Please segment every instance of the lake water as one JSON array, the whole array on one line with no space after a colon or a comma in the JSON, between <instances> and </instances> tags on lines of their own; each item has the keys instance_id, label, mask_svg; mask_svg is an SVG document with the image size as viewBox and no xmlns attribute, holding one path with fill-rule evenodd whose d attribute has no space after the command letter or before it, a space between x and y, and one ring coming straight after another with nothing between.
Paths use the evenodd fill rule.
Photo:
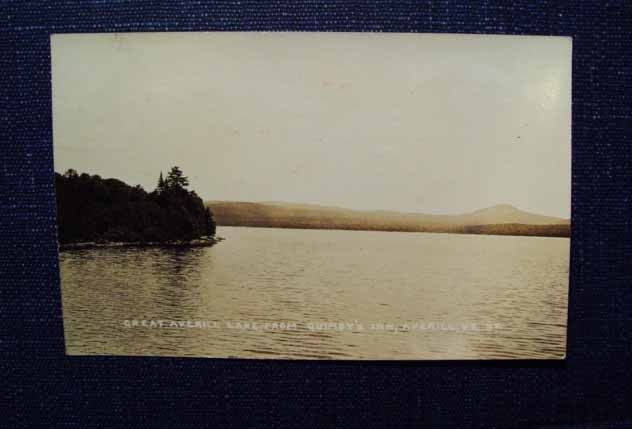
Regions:
<instances>
[{"instance_id":1,"label":"lake water","mask_svg":"<svg viewBox=\"0 0 632 429\"><path fill-rule=\"evenodd\" d=\"M163 248L108 248L66 251L60 254L66 350L70 354L144 355L314 359L460 359L561 358L565 355L569 250L569 239L553 238L384 232L218 227L218 234L227 239L210 248L169 249Z\"/></svg>"}]
</instances>

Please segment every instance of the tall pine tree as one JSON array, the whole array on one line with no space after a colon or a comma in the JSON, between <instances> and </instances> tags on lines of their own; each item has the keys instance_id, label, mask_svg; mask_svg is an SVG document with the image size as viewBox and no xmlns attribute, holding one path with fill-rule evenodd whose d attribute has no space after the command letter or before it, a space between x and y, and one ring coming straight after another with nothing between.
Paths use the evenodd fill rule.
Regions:
<instances>
[{"instance_id":1,"label":"tall pine tree","mask_svg":"<svg viewBox=\"0 0 632 429\"><path fill-rule=\"evenodd\" d=\"M187 189L185 188L190 185L187 177L183 175L183 173L178 166L174 166L168 174L165 182L166 188L173 189Z\"/></svg>"},{"instance_id":2,"label":"tall pine tree","mask_svg":"<svg viewBox=\"0 0 632 429\"><path fill-rule=\"evenodd\" d=\"M157 193L160 193L164 191L165 187L165 181L164 181L162 172L161 170L160 175L158 180L158 184L156 189Z\"/></svg>"}]
</instances>

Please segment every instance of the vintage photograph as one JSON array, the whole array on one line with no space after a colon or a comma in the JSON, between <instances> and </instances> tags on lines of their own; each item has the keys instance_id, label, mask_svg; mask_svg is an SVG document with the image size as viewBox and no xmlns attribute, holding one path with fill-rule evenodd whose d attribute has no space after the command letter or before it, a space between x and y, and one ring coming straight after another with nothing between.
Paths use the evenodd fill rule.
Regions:
<instances>
[{"instance_id":1,"label":"vintage photograph","mask_svg":"<svg viewBox=\"0 0 632 429\"><path fill-rule=\"evenodd\" d=\"M571 206L571 39L563 37L426 34L332 33L166 33L55 34L51 38L54 161L60 272L66 353L70 355L183 356L223 358L393 360L565 359Z\"/></svg>"}]
</instances>

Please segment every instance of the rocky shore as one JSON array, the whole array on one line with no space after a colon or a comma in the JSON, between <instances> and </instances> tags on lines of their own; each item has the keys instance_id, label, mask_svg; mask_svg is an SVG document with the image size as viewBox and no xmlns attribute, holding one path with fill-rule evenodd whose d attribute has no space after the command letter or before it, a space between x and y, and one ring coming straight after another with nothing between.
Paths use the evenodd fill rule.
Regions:
<instances>
[{"instance_id":1,"label":"rocky shore","mask_svg":"<svg viewBox=\"0 0 632 429\"><path fill-rule=\"evenodd\" d=\"M199 247L210 247L226 239L218 236L209 236L191 240L179 240L160 242L115 242L109 241L66 243L62 243L58 246L60 251L70 250L100 248L123 247Z\"/></svg>"}]
</instances>

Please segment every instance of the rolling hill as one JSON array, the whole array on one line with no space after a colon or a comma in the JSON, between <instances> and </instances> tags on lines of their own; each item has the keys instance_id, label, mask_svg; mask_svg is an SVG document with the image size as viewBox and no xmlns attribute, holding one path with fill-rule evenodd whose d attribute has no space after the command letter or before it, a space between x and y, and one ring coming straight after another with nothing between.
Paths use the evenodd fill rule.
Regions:
<instances>
[{"instance_id":1,"label":"rolling hill","mask_svg":"<svg viewBox=\"0 0 632 429\"><path fill-rule=\"evenodd\" d=\"M546 236L568 237L570 233L570 220L525 212L510 205L502 204L460 215L438 215L389 211L364 211L317 205L275 202L210 201L206 203L213 211L217 225L288 228L364 230L426 232L438 232L482 234Z\"/></svg>"}]
</instances>

